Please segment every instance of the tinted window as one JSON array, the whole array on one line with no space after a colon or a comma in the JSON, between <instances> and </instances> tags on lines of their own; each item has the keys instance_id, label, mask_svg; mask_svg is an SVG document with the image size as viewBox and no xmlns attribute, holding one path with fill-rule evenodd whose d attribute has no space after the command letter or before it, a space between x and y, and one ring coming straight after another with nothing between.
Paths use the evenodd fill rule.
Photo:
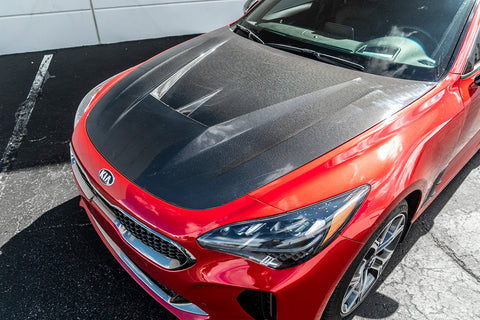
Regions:
<instances>
[{"instance_id":1,"label":"tinted window","mask_svg":"<svg viewBox=\"0 0 480 320\"><path fill-rule=\"evenodd\" d=\"M475 42L475 44L471 51L465 67L464 74L467 74L473 71L474 71L476 65L480 63L480 33L478 33L477 38Z\"/></svg>"}]
</instances>

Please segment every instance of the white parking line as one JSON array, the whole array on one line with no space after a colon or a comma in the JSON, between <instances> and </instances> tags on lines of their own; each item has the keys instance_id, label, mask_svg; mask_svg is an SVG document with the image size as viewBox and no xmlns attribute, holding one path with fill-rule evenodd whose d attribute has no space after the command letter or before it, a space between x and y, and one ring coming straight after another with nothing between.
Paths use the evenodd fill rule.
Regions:
<instances>
[{"instance_id":1,"label":"white parking line","mask_svg":"<svg viewBox=\"0 0 480 320\"><path fill-rule=\"evenodd\" d=\"M0 161L0 172L6 172L14 159L16 151L17 151L27 133L27 125L35 105L38 95L47 79L48 69L53 56L52 54L44 56L36 75L29 93L25 101L20 106L15 114L16 122L14 129Z\"/></svg>"}]
</instances>

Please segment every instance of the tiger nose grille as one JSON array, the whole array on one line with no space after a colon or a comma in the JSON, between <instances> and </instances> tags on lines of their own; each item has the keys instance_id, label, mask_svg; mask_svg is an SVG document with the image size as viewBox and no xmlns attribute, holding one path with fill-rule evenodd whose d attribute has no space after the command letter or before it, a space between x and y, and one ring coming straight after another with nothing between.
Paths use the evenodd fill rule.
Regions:
<instances>
[{"instance_id":1,"label":"tiger nose grille","mask_svg":"<svg viewBox=\"0 0 480 320\"><path fill-rule=\"evenodd\" d=\"M195 257L185 248L176 242L158 233L129 215L118 207L113 205L95 188L78 162L72 148L71 151L72 169L79 186L88 200L93 201L106 216L106 217L112 221L123 239L147 259L164 268L171 270L179 270L192 266L196 261Z\"/></svg>"},{"instance_id":2,"label":"tiger nose grille","mask_svg":"<svg viewBox=\"0 0 480 320\"><path fill-rule=\"evenodd\" d=\"M175 259L179 261L181 265L186 264L188 259L183 252L173 245L166 241L165 241L136 223L120 211L115 209L114 212L120 222L129 232L146 245L150 247L159 253L171 259Z\"/></svg>"}]
</instances>

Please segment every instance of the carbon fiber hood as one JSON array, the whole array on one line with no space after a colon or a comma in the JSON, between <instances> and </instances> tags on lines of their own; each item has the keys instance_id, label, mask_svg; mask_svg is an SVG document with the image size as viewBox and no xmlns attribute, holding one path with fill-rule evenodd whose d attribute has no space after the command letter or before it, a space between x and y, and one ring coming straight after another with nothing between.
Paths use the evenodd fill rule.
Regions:
<instances>
[{"instance_id":1,"label":"carbon fiber hood","mask_svg":"<svg viewBox=\"0 0 480 320\"><path fill-rule=\"evenodd\" d=\"M206 209L222 205L238 198L298 168L353 138L411 103L432 88L434 84L381 77L326 64L268 47L236 35L227 28L222 28L176 47L152 59L128 75L102 97L89 114L86 125L88 134L93 144L109 163L138 186L167 202L189 209Z\"/></svg>"}]
</instances>

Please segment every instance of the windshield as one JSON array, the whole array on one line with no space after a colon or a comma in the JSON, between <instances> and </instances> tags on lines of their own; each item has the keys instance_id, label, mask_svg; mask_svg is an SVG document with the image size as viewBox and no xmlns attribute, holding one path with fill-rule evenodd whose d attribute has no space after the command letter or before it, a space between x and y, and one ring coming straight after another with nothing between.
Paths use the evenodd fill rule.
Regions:
<instances>
[{"instance_id":1,"label":"windshield","mask_svg":"<svg viewBox=\"0 0 480 320\"><path fill-rule=\"evenodd\" d=\"M430 81L437 81L444 75L475 0L299 0L264 0L238 22L245 28L238 29L251 39L281 48L278 44L313 50L321 54L327 54L353 62L364 67L365 72L400 78ZM252 37L253 33L257 38Z\"/></svg>"}]
</instances>

